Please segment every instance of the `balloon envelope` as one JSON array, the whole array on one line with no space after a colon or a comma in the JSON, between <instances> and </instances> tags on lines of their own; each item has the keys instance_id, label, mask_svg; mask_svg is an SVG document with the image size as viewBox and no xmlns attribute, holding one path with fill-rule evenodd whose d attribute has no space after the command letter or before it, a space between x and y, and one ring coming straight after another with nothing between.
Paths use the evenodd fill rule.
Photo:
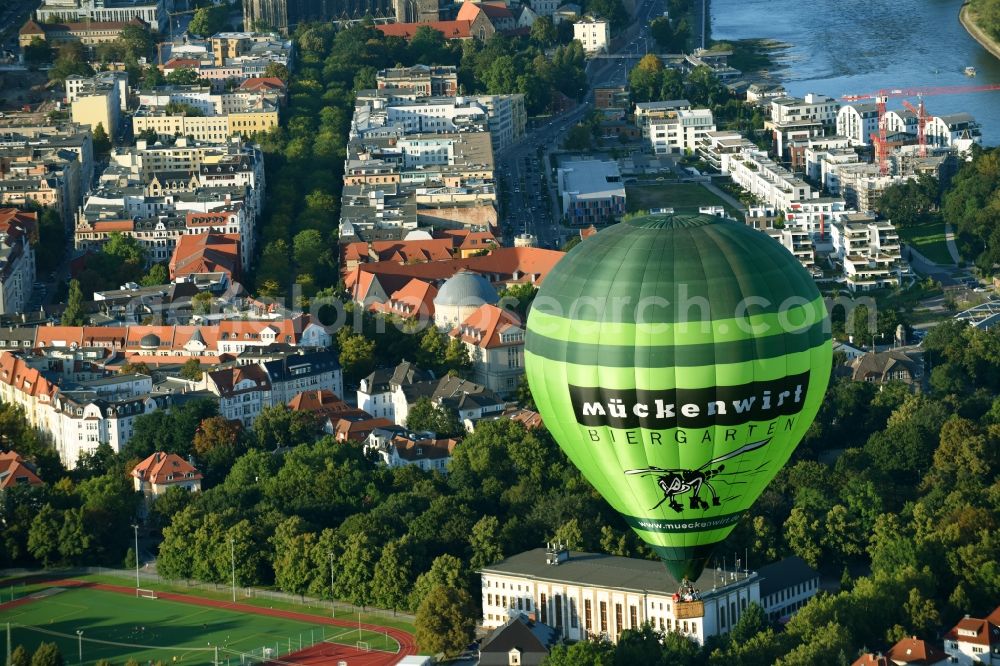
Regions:
<instances>
[{"instance_id":1,"label":"balloon envelope","mask_svg":"<svg viewBox=\"0 0 1000 666\"><path fill-rule=\"evenodd\" d=\"M569 252L546 277L528 316L525 352L526 375L543 421L571 460L641 538L654 549L677 579L700 576L715 543L721 542L788 459L817 413L829 380L832 352L826 307L810 275L786 249L765 234L735 222L702 215L651 215L634 218L601 231Z\"/></svg>"}]
</instances>

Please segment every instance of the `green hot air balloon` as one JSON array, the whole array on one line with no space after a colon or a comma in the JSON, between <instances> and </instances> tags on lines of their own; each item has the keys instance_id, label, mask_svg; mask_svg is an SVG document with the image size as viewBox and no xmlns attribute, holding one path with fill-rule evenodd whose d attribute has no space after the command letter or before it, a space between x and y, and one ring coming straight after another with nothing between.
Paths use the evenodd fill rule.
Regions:
<instances>
[{"instance_id":1,"label":"green hot air balloon","mask_svg":"<svg viewBox=\"0 0 1000 666\"><path fill-rule=\"evenodd\" d=\"M707 215L640 215L602 231L570 251L549 274L535 299L527 324L525 360L528 381L544 422L570 459L647 544L654 549L677 580L698 578L716 544L722 541L787 460L813 420L824 395L831 371L832 347L825 304L809 274L787 250L766 235L739 223Z\"/></svg>"}]
</instances>

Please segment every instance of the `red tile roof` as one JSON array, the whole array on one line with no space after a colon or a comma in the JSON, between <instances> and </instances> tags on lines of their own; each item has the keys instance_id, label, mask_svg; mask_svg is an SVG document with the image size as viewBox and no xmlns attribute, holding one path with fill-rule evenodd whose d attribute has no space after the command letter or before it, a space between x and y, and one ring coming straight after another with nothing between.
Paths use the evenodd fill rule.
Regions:
<instances>
[{"instance_id":1,"label":"red tile roof","mask_svg":"<svg viewBox=\"0 0 1000 666\"><path fill-rule=\"evenodd\" d=\"M523 345L523 335L515 342L503 342L501 336L505 332L521 328L520 318L517 314L490 304L483 304L460 324L449 333L451 337L458 338L467 343L486 349L510 345Z\"/></svg>"},{"instance_id":2,"label":"red tile roof","mask_svg":"<svg viewBox=\"0 0 1000 666\"><path fill-rule=\"evenodd\" d=\"M240 266L240 243L238 234L225 234L207 233L180 236L169 263L171 280L181 276L210 273L224 273L232 277L238 277Z\"/></svg>"},{"instance_id":3,"label":"red tile roof","mask_svg":"<svg viewBox=\"0 0 1000 666\"><path fill-rule=\"evenodd\" d=\"M172 58L162 66L163 71L177 69L192 69L197 70L202 64L200 60L185 58Z\"/></svg>"},{"instance_id":4,"label":"red tile roof","mask_svg":"<svg viewBox=\"0 0 1000 666\"><path fill-rule=\"evenodd\" d=\"M38 212L33 212L23 211L16 208L0 208L0 231L8 233L12 227L24 233L30 238L32 242L37 242L38 238Z\"/></svg>"},{"instance_id":5,"label":"red tile roof","mask_svg":"<svg viewBox=\"0 0 1000 666\"><path fill-rule=\"evenodd\" d=\"M138 464L132 471L132 476L144 482L160 485L202 479L202 474L192 465L176 454L172 453L156 452Z\"/></svg>"},{"instance_id":6,"label":"red tile roof","mask_svg":"<svg viewBox=\"0 0 1000 666\"><path fill-rule=\"evenodd\" d=\"M438 439L412 440L399 436L392 438L392 443L400 458L411 461L420 460L437 460L450 457L459 441L455 439Z\"/></svg>"},{"instance_id":7,"label":"red tile roof","mask_svg":"<svg viewBox=\"0 0 1000 666\"><path fill-rule=\"evenodd\" d=\"M375 262L390 261L400 263L409 263L446 260L451 258L450 250L453 244L450 239L431 239L433 240L389 241L376 241L371 243L359 242L346 244L343 248L344 261L361 262ZM372 258L372 252L377 258Z\"/></svg>"},{"instance_id":8,"label":"red tile roof","mask_svg":"<svg viewBox=\"0 0 1000 666\"><path fill-rule=\"evenodd\" d=\"M899 641L887 651L886 656L893 662L897 664L908 664L933 665L946 660L947 656L944 652L915 637L909 637Z\"/></svg>"},{"instance_id":9,"label":"red tile roof","mask_svg":"<svg viewBox=\"0 0 1000 666\"><path fill-rule=\"evenodd\" d=\"M429 281L443 281L463 269L486 275L492 282L504 282L522 280L526 275L535 285L540 285L548 273L565 254L562 252L537 248L522 248L500 247L485 255L422 263L402 265L390 262L361 263L345 275L345 284L357 301L367 295L376 275L384 288L395 290L405 285L409 278L417 278Z\"/></svg>"},{"instance_id":10,"label":"red tile roof","mask_svg":"<svg viewBox=\"0 0 1000 666\"><path fill-rule=\"evenodd\" d=\"M888 658L882 655L868 654L864 654L853 662L851 666L896 666Z\"/></svg>"},{"instance_id":11,"label":"red tile roof","mask_svg":"<svg viewBox=\"0 0 1000 666\"><path fill-rule=\"evenodd\" d=\"M290 410L297 411L314 411L327 410L342 411L350 409L349 405L332 392L324 390L311 390L298 393L287 403Z\"/></svg>"},{"instance_id":12,"label":"red tile roof","mask_svg":"<svg viewBox=\"0 0 1000 666\"><path fill-rule=\"evenodd\" d=\"M983 646L988 648L992 645L1000 645L1000 627L989 620L965 617L956 624L944 637L949 640Z\"/></svg>"},{"instance_id":13,"label":"red tile roof","mask_svg":"<svg viewBox=\"0 0 1000 666\"><path fill-rule=\"evenodd\" d=\"M455 20L453 21L443 21L408 23L395 23L374 26L386 36L395 36L409 40L413 38L420 27L427 26L442 33L446 39L471 39L471 21L465 20Z\"/></svg>"},{"instance_id":14,"label":"red tile roof","mask_svg":"<svg viewBox=\"0 0 1000 666\"><path fill-rule=\"evenodd\" d=\"M11 451L4 453L0 451L0 489L4 489L18 485L27 485L36 486L43 485L43 482L15 451Z\"/></svg>"},{"instance_id":15,"label":"red tile roof","mask_svg":"<svg viewBox=\"0 0 1000 666\"><path fill-rule=\"evenodd\" d=\"M242 90L265 91L283 91L286 87L285 83L280 78L274 77L252 77L245 80L239 87Z\"/></svg>"},{"instance_id":16,"label":"red tile roof","mask_svg":"<svg viewBox=\"0 0 1000 666\"><path fill-rule=\"evenodd\" d=\"M428 282L420 279L410 279L405 286L391 294L389 300L383 303L372 304L371 310L392 314L405 319L415 318L428 319L434 316L434 299L438 292L437 288Z\"/></svg>"},{"instance_id":17,"label":"red tile roof","mask_svg":"<svg viewBox=\"0 0 1000 666\"><path fill-rule=\"evenodd\" d=\"M464 2L459 11L456 18L460 20L474 21L478 13L481 11L490 19L492 24L494 19L513 19L513 13L504 5L500 4L486 3Z\"/></svg>"},{"instance_id":18,"label":"red tile roof","mask_svg":"<svg viewBox=\"0 0 1000 666\"><path fill-rule=\"evenodd\" d=\"M388 427L394 425L391 421L385 418L379 417L359 420L354 420L346 418L340 418L337 422L334 428L335 438L338 441L364 441L374 428Z\"/></svg>"}]
</instances>

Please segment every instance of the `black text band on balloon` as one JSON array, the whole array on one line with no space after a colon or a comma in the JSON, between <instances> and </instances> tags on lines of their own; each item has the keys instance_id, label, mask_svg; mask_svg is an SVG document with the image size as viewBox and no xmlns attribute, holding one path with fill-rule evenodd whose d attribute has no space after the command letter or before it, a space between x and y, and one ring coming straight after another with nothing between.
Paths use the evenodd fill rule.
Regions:
<instances>
[{"instance_id":1,"label":"black text band on balloon","mask_svg":"<svg viewBox=\"0 0 1000 666\"><path fill-rule=\"evenodd\" d=\"M772 380L733 386L722 386L692 389L680 388L654 391L639 389L610 389L599 387L568 386L570 396L577 422L587 426L606 426L619 429L645 428L651 430L663 430L675 428L706 428L714 426L737 425L755 421L763 421L798 413L804 403L808 389L809 371Z\"/></svg>"}]
</instances>

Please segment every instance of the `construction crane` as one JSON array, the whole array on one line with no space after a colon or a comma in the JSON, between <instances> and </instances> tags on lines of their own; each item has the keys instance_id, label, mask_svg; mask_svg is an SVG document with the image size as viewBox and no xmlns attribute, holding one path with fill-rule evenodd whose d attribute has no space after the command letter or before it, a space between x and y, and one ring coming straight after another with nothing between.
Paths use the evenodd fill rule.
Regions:
<instances>
[{"instance_id":1,"label":"construction crane","mask_svg":"<svg viewBox=\"0 0 1000 666\"><path fill-rule=\"evenodd\" d=\"M882 89L876 93L848 95L841 96L842 101L851 102L875 100L878 119L878 132L870 134L875 151L875 159L879 166L880 175L888 175L888 154L890 145L887 140L886 107L889 98L899 98L918 97L920 101L917 109L904 100L904 106L916 114L918 121L918 140L921 156L926 156L926 127L927 117L922 98L927 96L959 94L981 92L1000 91L1000 84L986 84L982 85L970 85Z\"/></svg>"}]
</instances>

